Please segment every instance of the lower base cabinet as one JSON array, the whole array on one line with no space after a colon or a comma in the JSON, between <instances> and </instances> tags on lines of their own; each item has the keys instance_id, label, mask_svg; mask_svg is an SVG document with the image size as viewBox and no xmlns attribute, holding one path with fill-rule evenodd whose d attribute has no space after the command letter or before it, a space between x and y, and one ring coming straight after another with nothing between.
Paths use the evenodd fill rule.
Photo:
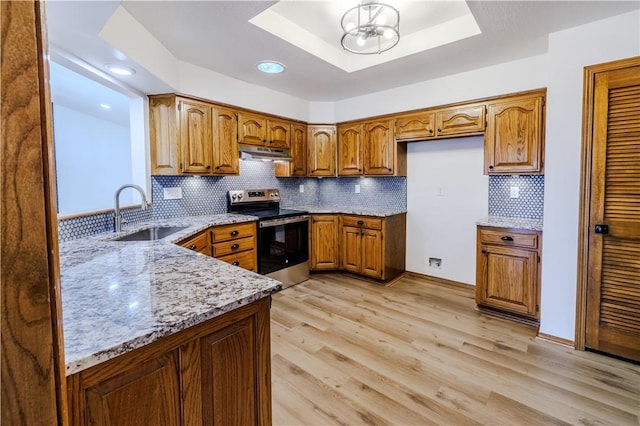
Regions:
<instances>
[{"instance_id":1,"label":"lower base cabinet","mask_svg":"<svg viewBox=\"0 0 640 426\"><path fill-rule=\"evenodd\" d=\"M271 400L269 299L265 298L208 321L67 377L70 425L176 425L271 425Z\"/></svg>"},{"instance_id":2,"label":"lower base cabinet","mask_svg":"<svg viewBox=\"0 0 640 426\"><path fill-rule=\"evenodd\" d=\"M490 308L536 321L539 320L540 286L540 257L541 233L536 231L519 230L504 228L478 227L477 234L477 250L476 303L481 307Z\"/></svg>"}]
</instances>

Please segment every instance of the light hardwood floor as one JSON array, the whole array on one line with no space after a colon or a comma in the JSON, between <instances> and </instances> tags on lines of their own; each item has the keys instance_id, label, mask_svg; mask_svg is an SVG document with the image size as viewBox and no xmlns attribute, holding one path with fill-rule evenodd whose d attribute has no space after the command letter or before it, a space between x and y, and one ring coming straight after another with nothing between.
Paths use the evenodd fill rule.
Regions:
<instances>
[{"instance_id":1,"label":"light hardwood floor","mask_svg":"<svg viewBox=\"0 0 640 426\"><path fill-rule=\"evenodd\" d=\"M340 274L320 274L305 282L274 295L271 313L273 405L273 425L353 425L360 424L427 425L431 424L452 425L485 424L489 425L558 424L603 425L638 425L640 416L640 369L637 365L538 339L530 328L476 312L472 289L432 283L421 277L406 276L388 288Z\"/></svg>"}]
</instances>

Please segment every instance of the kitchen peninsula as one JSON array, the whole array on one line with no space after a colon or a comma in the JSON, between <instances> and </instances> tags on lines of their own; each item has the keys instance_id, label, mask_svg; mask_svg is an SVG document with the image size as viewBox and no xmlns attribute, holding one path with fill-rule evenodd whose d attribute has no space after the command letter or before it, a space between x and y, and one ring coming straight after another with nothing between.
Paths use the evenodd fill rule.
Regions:
<instances>
[{"instance_id":1,"label":"kitchen peninsula","mask_svg":"<svg viewBox=\"0 0 640 426\"><path fill-rule=\"evenodd\" d=\"M61 277L65 351L71 424L103 424L107 420L119 424L212 424L215 417L216 423L233 424L249 423L269 424L271 419L269 317L270 295L281 288L279 282L184 248L174 244L212 226L254 221L255 217L230 214L157 220L118 234L102 234L61 244ZM117 241L113 238L152 226L185 228L161 240L132 242Z\"/></svg>"}]
</instances>

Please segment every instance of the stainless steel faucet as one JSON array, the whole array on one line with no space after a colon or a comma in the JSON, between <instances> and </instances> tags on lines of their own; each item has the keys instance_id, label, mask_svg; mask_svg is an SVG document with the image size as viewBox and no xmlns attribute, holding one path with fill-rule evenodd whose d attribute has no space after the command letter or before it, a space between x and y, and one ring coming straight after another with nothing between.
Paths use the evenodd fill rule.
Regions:
<instances>
[{"instance_id":1,"label":"stainless steel faucet","mask_svg":"<svg viewBox=\"0 0 640 426\"><path fill-rule=\"evenodd\" d=\"M122 221L121 212L120 214L119 196L122 190L126 188L132 188L137 190L141 194L142 202L141 209L146 211L147 203L146 196L143 189L139 186L134 184L125 184L118 189L115 194L114 201L115 206L114 210L115 218L115 226L114 228L115 232L121 232Z\"/></svg>"}]
</instances>

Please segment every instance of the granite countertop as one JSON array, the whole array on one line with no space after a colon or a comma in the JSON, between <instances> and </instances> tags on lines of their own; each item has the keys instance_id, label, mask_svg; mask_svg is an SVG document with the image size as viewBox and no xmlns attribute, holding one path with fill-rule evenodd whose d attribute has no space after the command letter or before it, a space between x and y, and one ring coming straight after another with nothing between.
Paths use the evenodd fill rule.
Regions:
<instances>
[{"instance_id":1,"label":"granite countertop","mask_svg":"<svg viewBox=\"0 0 640 426\"><path fill-rule=\"evenodd\" d=\"M360 207L329 206L309 206L306 205L302 206L291 206L290 208L305 210L312 214L348 214L368 216L386 217L400 214L407 213L407 210L391 209L368 208Z\"/></svg>"},{"instance_id":2,"label":"granite countertop","mask_svg":"<svg viewBox=\"0 0 640 426\"><path fill-rule=\"evenodd\" d=\"M265 297L281 289L281 283L274 280L175 245L179 241L214 225L254 221L256 217L234 214L223 214L154 221L135 225L119 234L107 233L60 244L62 304L66 366L67 376L150 343L164 336L172 334ZM153 226L186 226L187 228L160 240L135 242L111 241L115 237Z\"/></svg>"},{"instance_id":3,"label":"granite countertop","mask_svg":"<svg viewBox=\"0 0 640 426\"><path fill-rule=\"evenodd\" d=\"M542 219L523 218L499 216L489 216L479 221L478 220L477 225L493 227L510 228L514 228L526 230L541 231L543 230L543 223Z\"/></svg>"}]
</instances>

